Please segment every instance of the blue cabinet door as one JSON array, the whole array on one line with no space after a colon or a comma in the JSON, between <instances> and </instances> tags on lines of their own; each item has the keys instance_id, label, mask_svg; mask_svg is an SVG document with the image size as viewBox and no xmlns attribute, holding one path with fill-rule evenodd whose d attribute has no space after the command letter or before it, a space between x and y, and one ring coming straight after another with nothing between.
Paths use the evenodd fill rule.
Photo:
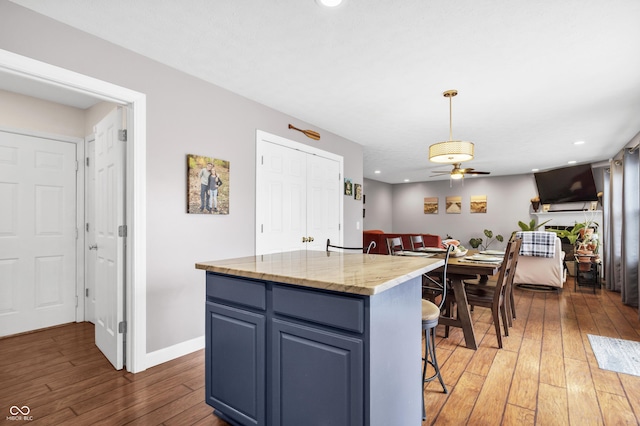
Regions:
<instances>
[{"instance_id":1,"label":"blue cabinet door","mask_svg":"<svg viewBox=\"0 0 640 426\"><path fill-rule=\"evenodd\" d=\"M271 406L272 424L286 426L335 425L354 426L363 424L364 408L364 364L363 357L364 345L363 340L319 328L314 328L277 319L272 319L272 349Z\"/></svg>"},{"instance_id":2,"label":"blue cabinet door","mask_svg":"<svg viewBox=\"0 0 640 426\"><path fill-rule=\"evenodd\" d=\"M206 402L232 420L244 425L265 425L266 383L265 385L266 321L264 315L212 302L206 302L206 326L205 373Z\"/></svg>"}]
</instances>

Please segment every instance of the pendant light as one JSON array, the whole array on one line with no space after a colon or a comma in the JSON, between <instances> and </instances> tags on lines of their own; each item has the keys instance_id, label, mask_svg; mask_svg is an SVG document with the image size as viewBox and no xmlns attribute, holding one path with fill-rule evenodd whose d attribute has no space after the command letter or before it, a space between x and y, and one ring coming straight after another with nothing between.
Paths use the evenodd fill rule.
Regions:
<instances>
[{"instance_id":1,"label":"pendant light","mask_svg":"<svg viewBox=\"0 0 640 426\"><path fill-rule=\"evenodd\" d=\"M457 90L448 90L443 93L444 97L449 98L450 109L450 133L448 141L440 142L434 144L429 147L429 160L438 163L459 163L471 160L474 158L474 144L471 142L452 139L452 98L458 94Z\"/></svg>"}]
</instances>

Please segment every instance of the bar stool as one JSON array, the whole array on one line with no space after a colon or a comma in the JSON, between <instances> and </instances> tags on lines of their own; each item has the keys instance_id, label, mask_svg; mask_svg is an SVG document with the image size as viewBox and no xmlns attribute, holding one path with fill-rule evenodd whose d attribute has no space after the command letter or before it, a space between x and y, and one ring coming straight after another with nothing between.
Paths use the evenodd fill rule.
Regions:
<instances>
[{"instance_id":1,"label":"bar stool","mask_svg":"<svg viewBox=\"0 0 640 426\"><path fill-rule=\"evenodd\" d=\"M438 378L445 394L449 393L443 380L437 360L435 344L436 330L441 312L441 308L444 306L447 292L447 267L450 253L456 248L451 246L447 249L441 283L439 283L442 287L442 295L438 305L430 301L422 299L422 328L424 336L425 346L425 354L422 375L423 384ZM432 376L426 378L427 363L434 368L435 372ZM424 396L424 388L422 388L422 396L423 420L426 420L426 414Z\"/></svg>"}]
</instances>

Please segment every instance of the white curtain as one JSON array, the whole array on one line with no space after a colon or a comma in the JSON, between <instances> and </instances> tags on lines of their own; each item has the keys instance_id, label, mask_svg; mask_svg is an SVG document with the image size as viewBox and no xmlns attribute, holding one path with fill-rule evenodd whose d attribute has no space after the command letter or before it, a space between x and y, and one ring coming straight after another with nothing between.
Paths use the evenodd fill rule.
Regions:
<instances>
[{"instance_id":1,"label":"white curtain","mask_svg":"<svg viewBox=\"0 0 640 426\"><path fill-rule=\"evenodd\" d=\"M640 254L640 157L638 148L625 148L611 161L609 173L605 175L605 191L603 204L606 232L604 236L605 276L606 288L620 292L623 303L636 307L640 305L639 278ZM636 147L640 140L640 132L629 145Z\"/></svg>"}]
</instances>

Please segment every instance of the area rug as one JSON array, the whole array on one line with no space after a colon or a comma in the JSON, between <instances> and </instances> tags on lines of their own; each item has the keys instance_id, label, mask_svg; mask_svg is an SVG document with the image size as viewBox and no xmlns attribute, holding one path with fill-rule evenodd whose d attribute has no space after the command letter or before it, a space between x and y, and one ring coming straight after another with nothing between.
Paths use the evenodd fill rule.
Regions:
<instances>
[{"instance_id":1,"label":"area rug","mask_svg":"<svg viewBox=\"0 0 640 426\"><path fill-rule=\"evenodd\" d=\"M640 342L587 334L587 335L599 366L602 369L631 375L640 376Z\"/></svg>"}]
</instances>

